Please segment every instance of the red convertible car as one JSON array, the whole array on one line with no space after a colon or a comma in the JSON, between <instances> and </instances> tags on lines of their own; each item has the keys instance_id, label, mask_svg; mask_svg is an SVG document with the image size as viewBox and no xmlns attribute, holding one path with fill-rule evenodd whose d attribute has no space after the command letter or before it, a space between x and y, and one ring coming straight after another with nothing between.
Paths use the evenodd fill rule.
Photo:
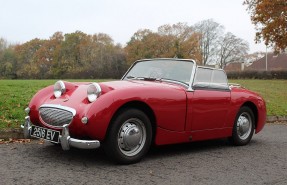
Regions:
<instances>
[{"instance_id":1,"label":"red convertible car","mask_svg":"<svg viewBox=\"0 0 287 185\"><path fill-rule=\"evenodd\" d=\"M23 127L25 137L31 137L41 138L61 145L63 150L68 150L72 147L87 149L94 149L102 146L109 157L118 163L126 164L138 162L148 151L151 144L162 145L221 138L228 138L235 145L245 145L249 143L254 133L260 132L264 126L266 117L266 108L264 100L257 94L235 84L228 84L226 73L222 70L198 66L194 60L174 59L150 59L136 61L119 81L95 83L91 82L87 83L80 82L74 83L63 81L57 81L54 86L50 86L41 90L34 96L26 109L27 115Z\"/></svg>"}]
</instances>

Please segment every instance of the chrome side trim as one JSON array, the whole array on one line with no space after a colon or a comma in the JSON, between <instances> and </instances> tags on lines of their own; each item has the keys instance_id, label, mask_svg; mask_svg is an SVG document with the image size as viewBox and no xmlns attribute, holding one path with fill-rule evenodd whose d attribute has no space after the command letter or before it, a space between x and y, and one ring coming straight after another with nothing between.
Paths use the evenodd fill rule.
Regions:
<instances>
[{"instance_id":1,"label":"chrome side trim","mask_svg":"<svg viewBox=\"0 0 287 185\"><path fill-rule=\"evenodd\" d=\"M60 105L61 104L44 104L39 107L40 108L53 108L65 110L70 112L73 114L73 118L76 114L76 110L72 108Z\"/></svg>"},{"instance_id":2,"label":"chrome side trim","mask_svg":"<svg viewBox=\"0 0 287 185\"><path fill-rule=\"evenodd\" d=\"M189 86L187 90L189 92L193 92L194 90L192 87L194 82L196 70L197 69L197 65L195 61L193 61L194 64L191 74Z\"/></svg>"},{"instance_id":3,"label":"chrome side trim","mask_svg":"<svg viewBox=\"0 0 287 185\"><path fill-rule=\"evenodd\" d=\"M174 83L185 87L188 88L188 85L186 83L174 80L170 79L166 79L162 78L163 79L159 79L159 81L167 82L172 83Z\"/></svg>"},{"instance_id":4,"label":"chrome side trim","mask_svg":"<svg viewBox=\"0 0 287 185\"><path fill-rule=\"evenodd\" d=\"M233 83L228 83L229 87L231 88L235 87L240 88L245 88L239 84Z\"/></svg>"}]
</instances>

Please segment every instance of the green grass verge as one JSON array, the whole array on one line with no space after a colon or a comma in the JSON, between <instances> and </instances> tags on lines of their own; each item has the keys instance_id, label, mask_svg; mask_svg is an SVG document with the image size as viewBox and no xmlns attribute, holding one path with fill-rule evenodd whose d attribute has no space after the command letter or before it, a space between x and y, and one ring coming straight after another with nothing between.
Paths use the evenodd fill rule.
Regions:
<instances>
[{"instance_id":1,"label":"green grass verge","mask_svg":"<svg viewBox=\"0 0 287 185\"><path fill-rule=\"evenodd\" d=\"M35 93L46 86L52 85L58 80L0 80L0 129L7 128L19 128L24 121L25 114L24 109L28 106L29 102ZM106 80L66 80L69 81L93 81L91 82L100 81L108 81Z\"/></svg>"},{"instance_id":2,"label":"green grass verge","mask_svg":"<svg viewBox=\"0 0 287 185\"><path fill-rule=\"evenodd\" d=\"M24 109L28 106L29 101L36 92L46 86L54 84L57 80L0 80L0 129L7 128L17 128L23 123L25 115ZM287 115L287 80L230 80L231 83L238 83L247 88L257 92L263 96L266 101L267 105L268 115ZM94 80L67 80L70 81L96 81ZM96 80L99 81L108 81L106 80Z\"/></svg>"},{"instance_id":3,"label":"green grass verge","mask_svg":"<svg viewBox=\"0 0 287 185\"><path fill-rule=\"evenodd\" d=\"M266 102L267 108L267 115L271 116L280 116L287 115L287 80L229 80L229 82L233 83L237 83L248 89L249 89L258 93L263 97Z\"/></svg>"}]
</instances>

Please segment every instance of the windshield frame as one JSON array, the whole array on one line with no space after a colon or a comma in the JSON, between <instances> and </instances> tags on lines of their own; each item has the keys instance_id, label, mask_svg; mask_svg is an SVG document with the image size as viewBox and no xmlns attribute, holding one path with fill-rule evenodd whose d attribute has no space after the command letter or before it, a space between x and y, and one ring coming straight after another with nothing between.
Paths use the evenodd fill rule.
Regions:
<instances>
[{"instance_id":1,"label":"windshield frame","mask_svg":"<svg viewBox=\"0 0 287 185\"><path fill-rule=\"evenodd\" d=\"M192 86L195 75L195 70L196 72L197 65L195 61L191 59L185 59L167 58L155 58L153 59L148 59L138 60L134 62L123 76L121 79L122 80L130 80L128 79L126 79L128 74L135 65L140 62L153 61L162 60L166 60L182 62L192 62L193 64L193 69L192 67L190 78L187 84L186 83L171 79L165 79L163 78L158 80L162 81L172 83L178 84L184 86L187 90L188 91L193 91ZM131 80L135 80L136 79L129 79Z\"/></svg>"}]
</instances>

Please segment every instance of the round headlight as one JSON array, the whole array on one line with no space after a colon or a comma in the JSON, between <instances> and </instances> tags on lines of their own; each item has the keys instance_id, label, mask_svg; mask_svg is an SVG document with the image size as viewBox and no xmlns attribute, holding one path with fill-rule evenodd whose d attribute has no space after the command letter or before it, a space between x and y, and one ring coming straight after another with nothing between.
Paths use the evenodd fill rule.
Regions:
<instances>
[{"instance_id":1,"label":"round headlight","mask_svg":"<svg viewBox=\"0 0 287 185\"><path fill-rule=\"evenodd\" d=\"M61 95L65 93L66 89L64 82L60 80L61 81L57 81L54 85L54 96L57 98L59 98Z\"/></svg>"},{"instance_id":2,"label":"round headlight","mask_svg":"<svg viewBox=\"0 0 287 185\"><path fill-rule=\"evenodd\" d=\"M99 84L97 83L93 83L91 84L90 84L87 90L87 95L89 102L93 102L100 96L101 92L101 88Z\"/></svg>"}]
</instances>

